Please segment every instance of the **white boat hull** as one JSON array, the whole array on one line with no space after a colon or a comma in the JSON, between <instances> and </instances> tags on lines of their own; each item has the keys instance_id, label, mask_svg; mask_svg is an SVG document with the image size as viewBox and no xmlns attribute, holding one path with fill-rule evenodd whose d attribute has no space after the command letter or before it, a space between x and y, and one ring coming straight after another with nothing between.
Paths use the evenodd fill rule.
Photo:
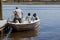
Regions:
<instances>
[{"instance_id":1,"label":"white boat hull","mask_svg":"<svg viewBox=\"0 0 60 40\"><path fill-rule=\"evenodd\" d=\"M9 25L13 28L18 31L23 30L28 30L35 29L40 26L40 20L38 20L35 22L26 24L22 24L18 23L20 24L9 23Z\"/></svg>"}]
</instances>

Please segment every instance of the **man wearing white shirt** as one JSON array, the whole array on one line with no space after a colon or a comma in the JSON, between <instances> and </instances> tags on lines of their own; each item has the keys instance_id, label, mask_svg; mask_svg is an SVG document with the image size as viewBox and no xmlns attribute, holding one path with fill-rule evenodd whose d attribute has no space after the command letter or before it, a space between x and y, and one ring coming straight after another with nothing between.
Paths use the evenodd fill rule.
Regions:
<instances>
[{"instance_id":1,"label":"man wearing white shirt","mask_svg":"<svg viewBox=\"0 0 60 40\"><path fill-rule=\"evenodd\" d=\"M29 12L27 17L26 15L26 19L30 24L31 22L31 14Z\"/></svg>"},{"instance_id":2,"label":"man wearing white shirt","mask_svg":"<svg viewBox=\"0 0 60 40\"><path fill-rule=\"evenodd\" d=\"M22 21L23 15L22 10L17 7L16 8L14 11L14 13L13 11L15 18L14 16L14 21L12 22L16 22L16 20L18 20L20 24Z\"/></svg>"}]
</instances>

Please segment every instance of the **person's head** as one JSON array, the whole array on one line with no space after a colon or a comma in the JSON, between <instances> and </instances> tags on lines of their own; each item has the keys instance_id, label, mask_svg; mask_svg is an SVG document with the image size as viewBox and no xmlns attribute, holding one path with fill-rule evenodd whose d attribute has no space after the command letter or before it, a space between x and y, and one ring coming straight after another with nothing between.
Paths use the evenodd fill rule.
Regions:
<instances>
[{"instance_id":1,"label":"person's head","mask_svg":"<svg viewBox=\"0 0 60 40\"><path fill-rule=\"evenodd\" d=\"M28 17L29 16L32 14L28 13Z\"/></svg>"},{"instance_id":2,"label":"person's head","mask_svg":"<svg viewBox=\"0 0 60 40\"><path fill-rule=\"evenodd\" d=\"M18 7L15 8L18 9Z\"/></svg>"},{"instance_id":3,"label":"person's head","mask_svg":"<svg viewBox=\"0 0 60 40\"><path fill-rule=\"evenodd\" d=\"M36 13L34 13L33 16L36 17Z\"/></svg>"}]
</instances>

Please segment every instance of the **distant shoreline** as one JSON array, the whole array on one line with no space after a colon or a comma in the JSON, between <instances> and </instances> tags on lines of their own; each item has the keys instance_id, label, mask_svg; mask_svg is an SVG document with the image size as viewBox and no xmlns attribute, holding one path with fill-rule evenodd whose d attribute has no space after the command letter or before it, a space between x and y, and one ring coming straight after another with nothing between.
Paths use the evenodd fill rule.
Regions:
<instances>
[{"instance_id":1,"label":"distant shoreline","mask_svg":"<svg viewBox=\"0 0 60 40\"><path fill-rule=\"evenodd\" d=\"M20 4L25 5L48 5L46 4L51 5L55 5L53 4L57 5L60 5L60 2L18 2L20 3L14 2L2 2L3 5L16 5Z\"/></svg>"}]
</instances>

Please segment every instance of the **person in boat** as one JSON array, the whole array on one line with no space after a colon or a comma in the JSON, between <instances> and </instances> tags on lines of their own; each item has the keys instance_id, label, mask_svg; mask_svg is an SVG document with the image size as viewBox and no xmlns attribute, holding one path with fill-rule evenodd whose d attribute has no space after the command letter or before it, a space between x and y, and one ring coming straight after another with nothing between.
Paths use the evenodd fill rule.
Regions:
<instances>
[{"instance_id":1,"label":"person in boat","mask_svg":"<svg viewBox=\"0 0 60 40\"><path fill-rule=\"evenodd\" d=\"M31 19L32 21L37 20L40 18L35 14L37 13L34 13Z\"/></svg>"},{"instance_id":2,"label":"person in boat","mask_svg":"<svg viewBox=\"0 0 60 40\"><path fill-rule=\"evenodd\" d=\"M29 12L27 17L26 15L26 19L30 24L31 22L31 14Z\"/></svg>"},{"instance_id":3,"label":"person in boat","mask_svg":"<svg viewBox=\"0 0 60 40\"><path fill-rule=\"evenodd\" d=\"M13 22L17 22L15 21L18 20L20 24L22 22L23 14L22 10L17 7L16 8L13 13L14 13L14 18Z\"/></svg>"}]
</instances>

